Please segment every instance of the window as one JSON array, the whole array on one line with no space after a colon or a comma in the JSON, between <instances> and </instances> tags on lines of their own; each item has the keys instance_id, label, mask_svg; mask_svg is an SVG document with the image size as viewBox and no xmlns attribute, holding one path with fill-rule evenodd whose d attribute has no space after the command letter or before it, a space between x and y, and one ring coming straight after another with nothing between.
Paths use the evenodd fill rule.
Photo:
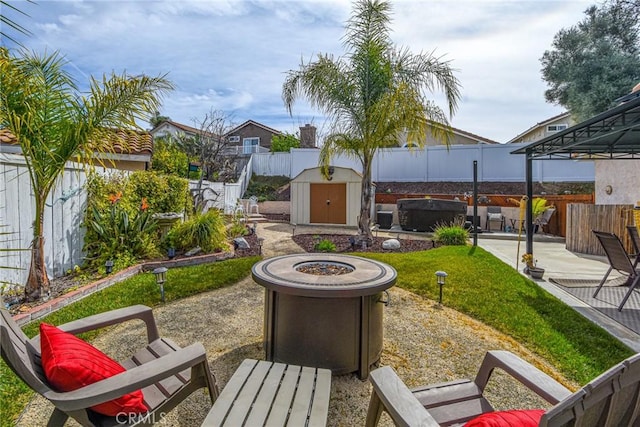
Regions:
<instances>
[{"instance_id":1,"label":"window","mask_svg":"<svg viewBox=\"0 0 640 427\"><path fill-rule=\"evenodd\" d=\"M228 141L232 143L236 143L240 142L240 136L236 135L234 136L229 136Z\"/></svg>"},{"instance_id":2,"label":"window","mask_svg":"<svg viewBox=\"0 0 640 427\"><path fill-rule=\"evenodd\" d=\"M567 129L568 125L566 124L558 124L554 125L548 125L547 128L547 132L550 133L561 131L565 129Z\"/></svg>"},{"instance_id":3,"label":"window","mask_svg":"<svg viewBox=\"0 0 640 427\"><path fill-rule=\"evenodd\" d=\"M258 150L260 138L258 137L251 137L249 138L244 138L243 141L243 154L249 154L257 152Z\"/></svg>"}]
</instances>

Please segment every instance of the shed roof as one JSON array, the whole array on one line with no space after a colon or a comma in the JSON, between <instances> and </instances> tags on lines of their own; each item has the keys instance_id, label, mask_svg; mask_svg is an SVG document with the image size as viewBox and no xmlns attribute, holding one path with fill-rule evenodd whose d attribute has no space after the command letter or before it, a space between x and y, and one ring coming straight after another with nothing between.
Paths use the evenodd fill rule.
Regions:
<instances>
[{"instance_id":1,"label":"shed roof","mask_svg":"<svg viewBox=\"0 0 640 427\"><path fill-rule=\"evenodd\" d=\"M580 123L511 152L511 154L525 154L530 160L548 159L640 159L640 90L621 98L625 101L615 107Z\"/></svg>"}]
</instances>

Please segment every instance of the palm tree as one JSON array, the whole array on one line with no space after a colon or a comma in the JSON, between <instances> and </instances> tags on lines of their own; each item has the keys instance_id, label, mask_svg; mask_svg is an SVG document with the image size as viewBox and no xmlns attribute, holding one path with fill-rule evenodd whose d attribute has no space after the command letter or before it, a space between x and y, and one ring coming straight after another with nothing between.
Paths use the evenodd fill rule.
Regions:
<instances>
[{"instance_id":1,"label":"palm tree","mask_svg":"<svg viewBox=\"0 0 640 427\"><path fill-rule=\"evenodd\" d=\"M4 127L11 131L20 145L27 167L35 200L35 214L31 247L31 262L25 292L28 299L32 300L50 292L44 257L43 225L45 202L57 179L63 172L67 161L75 159L89 164L94 154L112 150L104 136L115 129L138 128L136 121L144 121L160 106L160 96L174 87L164 76L155 77L118 75L104 76L101 82L91 77L88 95L80 95L71 75L64 70L65 60L58 52L48 55L39 55L25 51L13 57L6 48L0 48L0 127Z\"/></svg>"},{"instance_id":2,"label":"palm tree","mask_svg":"<svg viewBox=\"0 0 640 427\"><path fill-rule=\"evenodd\" d=\"M421 147L425 144L427 132L448 145L451 131L445 112L426 97L436 89L444 91L450 117L454 114L460 94L458 81L448 61L423 53L415 55L404 48L396 48L390 38L390 3L379 0L357 0L348 23L344 40L346 55L335 60L331 54L320 54L315 62L301 63L299 70L290 70L284 82L282 96L286 107L291 115L294 101L301 96L326 114L330 123L330 131L321 150L320 162L326 175L332 156L342 154L358 159L362 166L362 184L361 207L358 226L362 237L371 238L370 219L372 178L371 173L372 159L379 148L398 146L398 137L406 131L408 139Z\"/></svg>"}]
</instances>

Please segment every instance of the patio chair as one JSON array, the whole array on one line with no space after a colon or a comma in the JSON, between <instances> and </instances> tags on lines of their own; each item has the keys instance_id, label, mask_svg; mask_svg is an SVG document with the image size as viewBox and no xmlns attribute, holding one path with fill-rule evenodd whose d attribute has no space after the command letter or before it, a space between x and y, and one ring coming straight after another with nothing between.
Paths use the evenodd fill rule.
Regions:
<instances>
[{"instance_id":1,"label":"patio chair","mask_svg":"<svg viewBox=\"0 0 640 427\"><path fill-rule=\"evenodd\" d=\"M259 214L258 198L254 195L249 198L248 210L248 214L250 214L255 210L255 214Z\"/></svg>"},{"instance_id":2,"label":"patio chair","mask_svg":"<svg viewBox=\"0 0 640 427\"><path fill-rule=\"evenodd\" d=\"M608 259L610 266L594 293L593 298L597 296L612 270L615 270L623 274L628 275L628 279L625 284L630 286L617 309L621 311L624 305L640 281L640 274L636 269L618 236L612 233L597 231L593 230L594 235L595 234L602 246Z\"/></svg>"},{"instance_id":3,"label":"patio chair","mask_svg":"<svg viewBox=\"0 0 640 427\"><path fill-rule=\"evenodd\" d=\"M633 265L635 269L640 261L640 235L637 226L633 225L628 225L627 228L632 244L634 252L635 253L631 254L632 259L635 258Z\"/></svg>"},{"instance_id":4,"label":"patio chair","mask_svg":"<svg viewBox=\"0 0 640 427\"><path fill-rule=\"evenodd\" d=\"M366 427L377 426L382 410L386 411L398 427L423 426L428 427L461 425L478 417L500 419L506 412L495 412L483 393L493 371L499 368L513 377L554 406L544 411L535 411L535 419L541 416L538 426L546 427L577 426L588 427L605 426L637 426L639 421L640 353L635 355L616 365L574 393L569 390L535 367L508 351L488 351L474 380L461 380L427 386L409 390L391 367L382 367L371 372L369 380L374 385L367 416ZM510 412L510 416L525 415L532 416L534 411L517 411ZM497 425L486 419L487 425Z\"/></svg>"},{"instance_id":5,"label":"patio chair","mask_svg":"<svg viewBox=\"0 0 640 427\"><path fill-rule=\"evenodd\" d=\"M548 208L540 215L536 218L534 220L534 225L537 225L542 231L544 226L548 225L549 222L556 210L555 208Z\"/></svg>"},{"instance_id":6,"label":"patio chair","mask_svg":"<svg viewBox=\"0 0 640 427\"><path fill-rule=\"evenodd\" d=\"M491 223L492 221L500 223L499 231L503 231L505 227L505 217L502 213L500 206L487 206L487 214L486 227L488 231L491 231Z\"/></svg>"},{"instance_id":7,"label":"patio chair","mask_svg":"<svg viewBox=\"0 0 640 427\"><path fill-rule=\"evenodd\" d=\"M209 369L204 347L198 342L182 349L169 339L159 337L153 313L149 307L138 305L90 316L57 327L63 331L76 334L135 319L145 321L148 344L127 361L121 363L125 371L116 375L68 392L62 392L52 388L46 378L41 360L41 347L40 336L29 339L15 322L7 310L0 308L0 347L2 357L15 374L32 389L50 401L55 408L48 422L48 426L62 426L70 416L83 426L112 425L150 425L161 420L163 416L196 390L206 388L212 402L218 397L218 391L215 380ZM141 389L148 412L135 418L121 415L107 416L96 412L90 408ZM81 357L74 351L73 357Z\"/></svg>"}]
</instances>

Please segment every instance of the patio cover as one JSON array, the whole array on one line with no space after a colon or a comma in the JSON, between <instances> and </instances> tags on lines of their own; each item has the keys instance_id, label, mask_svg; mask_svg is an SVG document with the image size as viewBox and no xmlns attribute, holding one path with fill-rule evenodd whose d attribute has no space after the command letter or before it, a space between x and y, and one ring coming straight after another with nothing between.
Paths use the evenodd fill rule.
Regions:
<instances>
[{"instance_id":1,"label":"patio cover","mask_svg":"<svg viewBox=\"0 0 640 427\"><path fill-rule=\"evenodd\" d=\"M631 93L617 100L620 104L613 108L580 123L511 152L511 154L524 154L526 162L526 192L528 197L526 215L526 247L527 253L533 253L533 234L532 201L533 195L532 172L532 160L599 160L640 159L640 90Z\"/></svg>"}]
</instances>

